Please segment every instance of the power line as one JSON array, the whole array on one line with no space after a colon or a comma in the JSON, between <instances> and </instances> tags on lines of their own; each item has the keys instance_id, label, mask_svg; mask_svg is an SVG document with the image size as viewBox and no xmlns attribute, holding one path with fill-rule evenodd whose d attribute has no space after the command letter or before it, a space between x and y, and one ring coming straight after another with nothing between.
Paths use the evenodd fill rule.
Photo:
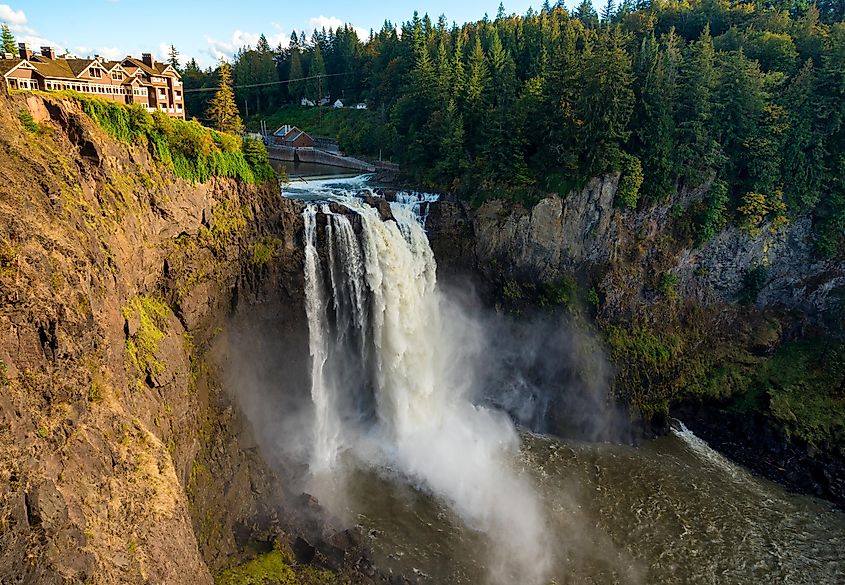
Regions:
<instances>
[{"instance_id":1,"label":"power line","mask_svg":"<svg viewBox=\"0 0 845 585\"><path fill-rule=\"evenodd\" d=\"M261 87L291 83L293 82L306 81L313 79L321 79L326 77L330 77L347 75L351 75L353 72L345 72L341 73L325 74L311 76L300 78L253 84L249 84L233 86L233 89L237 89ZM184 89L184 93L191 93L215 91L218 89L218 85L213 87L203 88Z\"/></svg>"}]
</instances>

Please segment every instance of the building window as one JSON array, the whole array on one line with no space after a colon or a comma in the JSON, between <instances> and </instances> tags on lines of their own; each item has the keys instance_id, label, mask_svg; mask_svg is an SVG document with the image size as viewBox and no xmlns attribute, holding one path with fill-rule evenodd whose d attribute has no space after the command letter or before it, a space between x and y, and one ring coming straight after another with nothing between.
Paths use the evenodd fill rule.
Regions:
<instances>
[{"instance_id":1,"label":"building window","mask_svg":"<svg viewBox=\"0 0 845 585\"><path fill-rule=\"evenodd\" d=\"M96 78L100 78L102 73L101 69L96 68L92 68L88 71L90 72L90 76Z\"/></svg>"},{"instance_id":2,"label":"building window","mask_svg":"<svg viewBox=\"0 0 845 585\"><path fill-rule=\"evenodd\" d=\"M121 81L123 78L123 74L119 72L116 72L111 74L111 76L113 80Z\"/></svg>"},{"instance_id":3,"label":"building window","mask_svg":"<svg viewBox=\"0 0 845 585\"><path fill-rule=\"evenodd\" d=\"M181 91L177 91L176 90L175 95L177 99L181 99L182 97L182 93Z\"/></svg>"}]
</instances>

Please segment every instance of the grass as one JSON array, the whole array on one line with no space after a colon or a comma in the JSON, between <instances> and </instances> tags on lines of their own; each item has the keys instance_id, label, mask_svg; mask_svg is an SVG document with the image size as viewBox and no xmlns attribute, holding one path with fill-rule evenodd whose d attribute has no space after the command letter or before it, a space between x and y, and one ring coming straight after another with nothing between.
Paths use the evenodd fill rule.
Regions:
<instances>
[{"instance_id":1,"label":"grass","mask_svg":"<svg viewBox=\"0 0 845 585\"><path fill-rule=\"evenodd\" d=\"M179 177L188 181L204 183L214 177L229 177L248 183L257 183L273 179L276 175L269 163L267 152L262 143L215 131L196 122L177 119L158 111L151 114L139 105L126 105L87 96L73 92L53 92L51 96L57 95L75 100L90 118L111 137L124 143L145 145L157 161L168 167Z\"/></svg>"}]
</instances>

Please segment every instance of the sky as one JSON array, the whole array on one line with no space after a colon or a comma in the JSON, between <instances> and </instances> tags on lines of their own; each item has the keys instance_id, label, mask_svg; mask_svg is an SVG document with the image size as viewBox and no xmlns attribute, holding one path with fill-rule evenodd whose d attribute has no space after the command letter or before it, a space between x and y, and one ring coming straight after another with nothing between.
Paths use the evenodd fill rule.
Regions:
<instances>
[{"instance_id":1,"label":"sky","mask_svg":"<svg viewBox=\"0 0 845 585\"><path fill-rule=\"evenodd\" d=\"M0 21L8 24L19 42L28 42L36 52L42 46L51 45L60 52L67 50L80 56L100 55L110 59L150 52L163 60L171 44L180 52L180 61L184 63L193 57L203 67L213 65L220 57L229 58L242 46L255 44L260 34L264 33L272 46L287 45L291 32L305 30L309 38L314 28L336 28L345 23L352 24L365 39L371 29L379 29L386 18L396 24L410 19L414 11L427 12L433 20L444 13L449 21L460 23L481 19L485 13L495 17L500 0L366 0L346 1L324 0L320 2L276 0L24 0L0 5ZM507 13L525 13L530 6L539 9L543 0L508 0L503 3ZM568 0L567 7L578 1Z\"/></svg>"}]
</instances>

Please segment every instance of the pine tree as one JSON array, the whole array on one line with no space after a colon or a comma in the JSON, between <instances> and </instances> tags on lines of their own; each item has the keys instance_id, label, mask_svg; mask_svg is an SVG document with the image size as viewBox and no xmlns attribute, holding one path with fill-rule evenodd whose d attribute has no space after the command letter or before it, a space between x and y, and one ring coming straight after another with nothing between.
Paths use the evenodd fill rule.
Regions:
<instances>
[{"instance_id":1,"label":"pine tree","mask_svg":"<svg viewBox=\"0 0 845 585\"><path fill-rule=\"evenodd\" d=\"M588 27L596 27L599 23L599 19L591 0L582 0L575 10L574 16L581 21Z\"/></svg>"},{"instance_id":2,"label":"pine tree","mask_svg":"<svg viewBox=\"0 0 845 585\"><path fill-rule=\"evenodd\" d=\"M214 126L218 131L238 134L243 131L243 124L236 105L232 85L232 71L230 65L221 59L217 70L218 88L210 102L207 112L207 117L212 120Z\"/></svg>"},{"instance_id":3,"label":"pine tree","mask_svg":"<svg viewBox=\"0 0 845 585\"><path fill-rule=\"evenodd\" d=\"M713 97L717 82L717 73L715 65L715 53L709 29L706 25L698 41L692 44L680 68L679 77L680 90L678 103L675 108L679 143L677 164L687 186L699 186L705 179L708 172L715 170L720 159L718 145L715 140L712 125L714 104Z\"/></svg>"},{"instance_id":4,"label":"pine tree","mask_svg":"<svg viewBox=\"0 0 845 585\"><path fill-rule=\"evenodd\" d=\"M0 33L0 41L2 41L2 46L3 52L15 54L17 53L17 47L16 40L8 25L3 22Z\"/></svg>"},{"instance_id":5,"label":"pine tree","mask_svg":"<svg viewBox=\"0 0 845 585\"><path fill-rule=\"evenodd\" d=\"M634 65L636 80L637 105L632 119L634 134L633 146L643 165L644 176L643 194L649 201L665 202L674 191L675 183L674 154L675 148L674 125L671 114L672 100L675 93L672 77L673 64L670 50L661 51L653 32L644 37Z\"/></svg>"},{"instance_id":6,"label":"pine tree","mask_svg":"<svg viewBox=\"0 0 845 585\"><path fill-rule=\"evenodd\" d=\"M169 50L167 62L175 69L178 71L180 70L180 64L178 59L179 53L175 46L171 45Z\"/></svg>"},{"instance_id":7,"label":"pine tree","mask_svg":"<svg viewBox=\"0 0 845 585\"><path fill-rule=\"evenodd\" d=\"M290 80L288 86L289 95L296 103L300 103L305 94L305 81L301 80L304 77L299 48L293 48L290 53L289 74L288 79Z\"/></svg>"},{"instance_id":8,"label":"pine tree","mask_svg":"<svg viewBox=\"0 0 845 585\"><path fill-rule=\"evenodd\" d=\"M603 24L609 24L613 18L616 12L614 0L607 0L601 14L601 20Z\"/></svg>"},{"instance_id":9,"label":"pine tree","mask_svg":"<svg viewBox=\"0 0 845 585\"><path fill-rule=\"evenodd\" d=\"M324 96L319 93L325 93L326 89L324 82L321 77L326 75L326 69L322 51L318 43L314 46L308 73L308 79L306 83L306 96L317 104Z\"/></svg>"}]
</instances>

